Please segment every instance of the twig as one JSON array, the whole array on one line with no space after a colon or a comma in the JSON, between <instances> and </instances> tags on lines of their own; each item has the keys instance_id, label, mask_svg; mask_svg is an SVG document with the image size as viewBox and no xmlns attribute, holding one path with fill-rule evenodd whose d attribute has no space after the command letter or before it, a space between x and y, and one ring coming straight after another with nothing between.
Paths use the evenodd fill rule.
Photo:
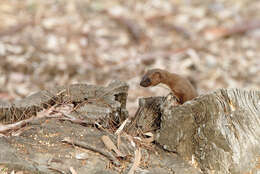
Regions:
<instances>
[{"instance_id":1,"label":"twig","mask_svg":"<svg viewBox=\"0 0 260 174\"><path fill-rule=\"evenodd\" d=\"M93 121L88 121L76 118L70 115L63 112L58 111L66 117L62 117L58 119L62 120L66 120L70 121L74 123L81 124L93 125L96 123Z\"/></svg>"},{"instance_id":2,"label":"twig","mask_svg":"<svg viewBox=\"0 0 260 174\"><path fill-rule=\"evenodd\" d=\"M48 169L58 172L64 174L66 174L66 172L60 169L52 167L48 167Z\"/></svg>"},{"instance_id":3,"label":"twig","mask_svg":"<svg viewBox=\"0 0 260 174\"><path fill-rule=\"evenodd\" d=\"M250 21L245 21L239 24L237 24L230 28L219 28L221 27L213 28L209 29L204 32L205 37L209 40L212 40L221 38L226 37L237 34L245 33L245 32L259 28L260 28L260 20L252 20Z\"/></svg>"},{"instance_id":4,"label":"twig","mask_svg":"<svg viewBox=\"0 0 260 174\"><path fill-rule=\"evenodd\" d=\"M103 151L104 150L98 149L97 148L90 145L86 143L81 141L73 140L67 137L68 138L65 138L61 141L72 145L74 145L90 150L98 153L102 155L108 159L114 164L117 166L121 165L120 164L119 162L111 153Z\"/></svg>"}]
</instances>

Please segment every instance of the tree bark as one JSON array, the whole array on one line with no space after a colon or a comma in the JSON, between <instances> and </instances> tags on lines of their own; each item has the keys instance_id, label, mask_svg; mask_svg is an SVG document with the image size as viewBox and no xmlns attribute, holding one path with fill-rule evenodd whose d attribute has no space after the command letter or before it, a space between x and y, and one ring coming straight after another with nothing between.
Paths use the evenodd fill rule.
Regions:
<instances>
[{"instance_id":1,"label":"tree bark","mask_svg":"<svg viewBox=\"0 0 260 174\"><path fill-rule=\"evenodd\" d=\"M194 157L204 173L215 173L222 174L252 172L257 162L257 157L260 151L260 96L260 91L248 91L240 89L220 89L215 92L201 96L180 106L171 107L172 98L167 98L168 101L163 103L161 106L161 127L157 132L156 141L163 146L167 150L176 152L186 159L190 160Z\"/></svg>"}]
</instances>

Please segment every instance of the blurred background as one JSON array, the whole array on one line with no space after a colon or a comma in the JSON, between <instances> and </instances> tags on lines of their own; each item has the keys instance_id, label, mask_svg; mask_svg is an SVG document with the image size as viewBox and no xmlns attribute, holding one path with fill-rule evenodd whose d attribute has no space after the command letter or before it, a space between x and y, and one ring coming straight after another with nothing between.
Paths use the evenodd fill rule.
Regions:
<instances>
[{"instance_id":1,"label":"blurred background","mask_svg":"<svg viewBox=\"0 0 260 174\"><path fill-rule=\"evenodd\" d=\"M206 93L219 88L234 88L259 89L260 85L260 0L254 0L138 0L115 0L111 1L99 0L46 0L42 1L30 0L1 0L0 9L0 99L9 101L24 97L34 92L51 87L81 82L100 85L107 85L112 79L119 79L127 82L130 86L127 106L131 115L136 111L138 98L151 96L166 95L169 91L163 87L143 88L139 86L140 79L146 70L152 68L160 68L186 76L195 82L199 93Z\"/></svg>"}]
</instances>

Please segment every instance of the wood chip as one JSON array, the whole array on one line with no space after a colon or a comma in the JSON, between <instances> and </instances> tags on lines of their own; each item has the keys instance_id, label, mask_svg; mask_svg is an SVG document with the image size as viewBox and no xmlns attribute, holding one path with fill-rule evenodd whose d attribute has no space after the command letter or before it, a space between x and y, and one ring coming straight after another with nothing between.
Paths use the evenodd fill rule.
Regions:
<instances>
[{"instance_id":1,"label":"wood chip","mask_svg":"<svg viewBox=\"0 0 260 174\"><path fill-rule=\"evenodd\" d=\"M148 138L146 138L142 139L143 142L150 143L154 141L154 134L150 132L145 133L143 134L150 137Z\"/></svg>"},{"instance_id":2,"label":"wood chip","mask_svg":"<svg viewBox=\"0 0 260 174\"><path fill-rule=\"evenodd\" d=\"M119 150L112 141L109 137L104 135L104 136L101 137L102 140L108 150L113 150L116 154L118 157L124 157L126 156L119 151Z\"/></svg>"},{"instance_id":3,"label":"wood chip","mask_svg":"<svg viewBox=\"0 0 260 174\"><path fill-rule=\"evenodd\" d=\"M133 165L128 173L129 174L134 174L134 173L136 169L139 165L141 160L141 151L139 147L136 151L135 149L135 157Z\"/></svg>"},{"instance_id":4,"label":"wood chip","mask_svg":"<svg viewBox=\"0 0 260 174\"><path fill-rule=\"evenodd\" d=\"M70 167L69 169L72 174L77 174L77 173L73 167Z\"/></svg>"},{"instance_id":5,"label":"wood chip","mask_svg":"<svg viewBox=\"0 0 260 174\"><path fill-rule=\"evenodd\" d=\"M122 131L127 123L130 122L129 118L127 118L120 126L117 130L116 129L115 135L119 135Z\"/></svg>"}]
</instances>

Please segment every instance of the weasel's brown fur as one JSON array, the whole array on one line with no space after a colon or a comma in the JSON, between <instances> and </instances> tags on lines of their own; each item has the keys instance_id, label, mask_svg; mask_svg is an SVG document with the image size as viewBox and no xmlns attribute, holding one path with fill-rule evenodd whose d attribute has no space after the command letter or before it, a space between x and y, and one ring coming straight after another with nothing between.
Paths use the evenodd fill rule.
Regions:
<instances>
[{"instance_id":1,"label":"weasel's brown fur","mask_svg":"<svg viewBox=\"0 0 260 174\"><path fill-rule=\"evenodd\" d=\"M162 83L166 85L171 89L174 94L179 100L180 103L182 104L187 101L192 99L198 96L198 94L197 92L190 82L185 78L179 75L174 73L170 73L167 71L160 69L152 69L146 72L146 73L143 77L140 83L141 86L146 87L155 86L159 84L160 83Z\"/></svg>"}]
</instances>

